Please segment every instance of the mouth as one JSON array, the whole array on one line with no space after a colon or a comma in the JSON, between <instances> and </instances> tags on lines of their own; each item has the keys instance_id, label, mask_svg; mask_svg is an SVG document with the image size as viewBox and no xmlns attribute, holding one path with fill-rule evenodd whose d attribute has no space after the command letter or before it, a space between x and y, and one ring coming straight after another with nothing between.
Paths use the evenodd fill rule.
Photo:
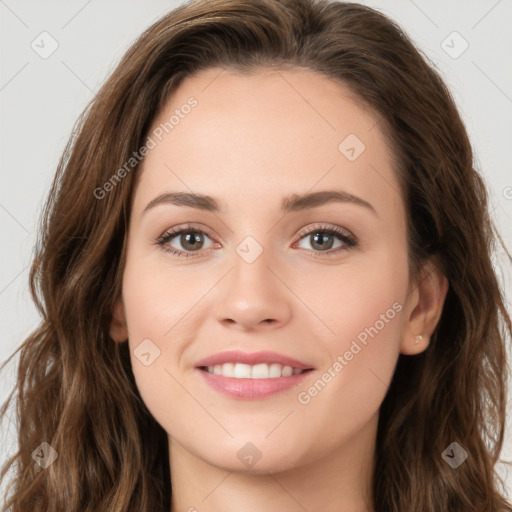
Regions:
<instances>
[{"instance_id":1,"label":"mouth","mask_svg":"<svg viewBox=\"0 0 512 512\"><path fill-rule=\"evenodd\" d=\"M268 379L285 377L289 377L300 374L306 371L314 369L312 365L284 355L270 351L263 351L251 353L247 353L239 350L231 350L215 354L200 361L196 364L196 368L214 375L218 375L231 378L246 379Z\"/></svg>"},{"instance_id":2,"label":"mouth","mask_svg":"<svg viewBox=\"0 0 512 512\"><path fill-rule=\"evenodd\" d=\"M219 392L232 398L248 400L264 399L289 390L295 389L316 369L311 365L278 353L268 351L253 353L247 353L240 351L229 351L216 354L200 361L196 365L196 369L210 387Z\"/></svg>"},{"instance_id":3,"label":"mouth","mask_svg":"<svg viewBox=\"0 0 512 512\"><path fill-rule=\"evenodd\" d=\"M305 369L295 368L289 365L283 365L279 363L275 363L269 364L263 363L252 365L242 363L228 362L223 364L218 364L210 366L201 366L199 369L208 373L225 377L240 379L274 379L284 377L290 377L294 375L298 375L312 370L312 368Z\"/></svg>"}]
</instances>

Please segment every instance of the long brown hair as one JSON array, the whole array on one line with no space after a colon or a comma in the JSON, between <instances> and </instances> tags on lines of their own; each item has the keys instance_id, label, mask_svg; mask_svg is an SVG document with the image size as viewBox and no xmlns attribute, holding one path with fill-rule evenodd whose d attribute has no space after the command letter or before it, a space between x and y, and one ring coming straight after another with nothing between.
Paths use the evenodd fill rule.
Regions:
<instances>
[{"instance_id":1,"label":"long brown hair","mask_svg":"<svg viewBox=\"0 0 512 512\"><path fill-rule=\"evenodd\" d=\"M31 292L43 319L40 325L5 363L20 352L16 385L2 409L2 419L15 397L19 450L3 467L2 478L14 470L3 509L14 512L169 511L171 493L166 432L152 417L139 395L132 373L127 343L114 343L108 334L113 303L119 297L130 202L139 165L129 169L105 192L98 192L146 141L150 124L182 79L200 70L217 66L245 73L264 67L306 67L347 85L363 104L378 114L396 159L396 171L402 185L408 217L409 261L414 276L426 260L435 260L450 281L442 317L426 351L418 356L400 355L395 374L380 410L372 502L378 512L425 512L512 511L503 494L495 468L503 444L506 400L506 336L512 329L491 259L499 238L488 216L487 195L483 181L475 169L467 133L447 87L398 26L381 13L358 4L309 0L209 0L184 4L157 21L136 41L82 115L60 161L43 215L36 255L30 273ZM31 454L45 441L58 453L58 460L42 471ZM455 470L440 455L455 441L470 455L467 461Z\"/></svg>"}]
</instances>

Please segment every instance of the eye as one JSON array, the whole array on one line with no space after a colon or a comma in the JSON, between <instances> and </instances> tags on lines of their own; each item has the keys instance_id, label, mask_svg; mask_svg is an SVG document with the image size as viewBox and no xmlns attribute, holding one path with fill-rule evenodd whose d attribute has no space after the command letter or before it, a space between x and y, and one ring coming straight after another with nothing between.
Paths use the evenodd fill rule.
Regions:
<instances>
[{"instance_id":1,"label":"eye","mask_svg":"<svg viewBox=\"0 0 512 512\"><path fill-rule=\"evenodd\" d=\"M201 229L191 227L190 224L186 226L179 226L165 232L162 236L157 239L157 244L163 248L166 252L169 252L176 256L183 257L187 257L196 256L192 253L211 248L213 244L213 241L208 234L208 233ZM210 240L211 246L205 247L205 240Z\"/></svg>"},{"instance_id":2,"label":"eye","mask_svg":"<svg viewBox=\"0 0 512 512\"><path fill-rule=\"evenodd\" d=\"M317 256L321 253L332 254L347 250L357 245L357 239L348 231L338 226L333 226L317 225L312 228L308 228L306 232L301 232L299 242L303 240L309 243L310 247L304 248L312 253L312 255ZM339 244L335 246L337 238Z\"/></svg>"},{"instance_id":3,"label":"eye","mask_svg":"<svg viewBox=\"0 0 512 512\"><path fill-rule=\"evenodd\" d=\"M202 229L196 228L190 225L178 226L167 231L155 241L164 251L168 252L177 257L192 257L198 256L204 251L210 249L215 246L220 248L220 244L213 242L212 238L208 232ZM300 232L299 241L294 244L295 246L304 240L310 244L310 248L301 247L308 251L312 255L317 257L323 254L330 255L344 251L356 246L358 243L356 238L348 231L338 226L316 225ZM209 240L210 244L205 247L205 241ZM337 239L339 245L335 246Z\"/></svg>"}]
</instances>

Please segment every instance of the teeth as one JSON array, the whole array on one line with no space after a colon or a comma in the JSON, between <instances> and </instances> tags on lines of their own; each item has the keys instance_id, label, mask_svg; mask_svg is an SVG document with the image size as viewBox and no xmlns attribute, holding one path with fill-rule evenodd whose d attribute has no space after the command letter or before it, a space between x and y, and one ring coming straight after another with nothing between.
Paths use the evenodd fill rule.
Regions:
<instances>
[{"instance_id":1,"label":"teeth","mask_svg":"<svg viewBox=\"0 0 512 512\"><path fill-rule=\"evenodd\" d=\"M208 372L216 375L221 375L225 377L231 377L243 379L251 378L254 379L261 379L287 377L301 373L303 371L299 369L294 369L290 366L285 366L275 363L269 365L264 363L252 366L247 364L239 363L225 363L221 365L209 366L207 369Z\"/></svg>"},{"instance_id":2,"label":"teeth","mask_svg":"<svg viewBox=\"0 0 512 512\"><path fill-rule=\"evenodd\" d=\"M232 375L236 378L251 378L251 366L246 364L235 364L234 369L234 375Z\"/></svg>"}]
</instances>

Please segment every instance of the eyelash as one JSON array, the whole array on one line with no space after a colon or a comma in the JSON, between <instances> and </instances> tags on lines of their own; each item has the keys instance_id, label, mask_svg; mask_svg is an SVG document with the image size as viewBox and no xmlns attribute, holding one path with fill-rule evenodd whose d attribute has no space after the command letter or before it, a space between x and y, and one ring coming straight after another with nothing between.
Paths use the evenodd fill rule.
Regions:
<instances>
[{"instance_id":1,"label":"eyelash","mask_svg":"<svg viewBox=\"0 0 512 512\"><path fill-rule=\"evenodd\" d=\"M328 226L319 224L314 226L306 231L300 233L297 242L308 236L319 232L324 234L336 236L344 243L344 246L326 251L318 251L303 249L315 257L321 257L324 255L331 255L339 252L348 250L358 245L357 239L347 231L337 226ZM185 225L170 229L156 240L156 244L162 248L166 252L170 253L174 256L187 258L198 256L194 253L200 253L204 250L192 251L182 251L166 247L166 244L179 235L183 233L197 233L206 235L211 239L213 239L210 232L206 230L195 228L190 225Z\"/></svg>"}]
</instances>

